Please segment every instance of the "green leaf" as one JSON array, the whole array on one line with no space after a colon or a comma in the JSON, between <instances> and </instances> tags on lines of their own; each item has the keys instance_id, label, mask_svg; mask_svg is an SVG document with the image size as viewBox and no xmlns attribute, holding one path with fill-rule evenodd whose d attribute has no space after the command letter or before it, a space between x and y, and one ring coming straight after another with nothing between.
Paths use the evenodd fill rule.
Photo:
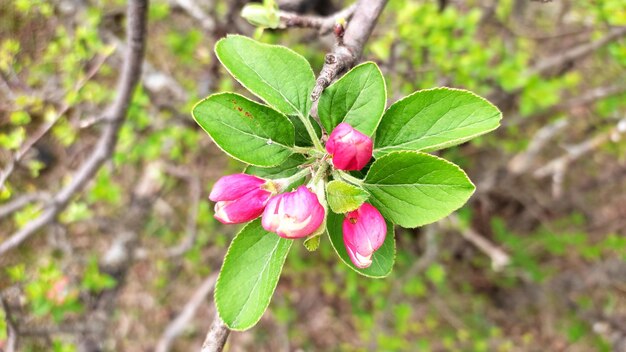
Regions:
<instances>
[{"instance_id":1,"label":"green leaf","mask_svg":"<svg viewBox=\"0 0 626 352\"><path fill-rule=\"evenodd\" d=\"M261 220L257 219L245 226L233 240L225 257L216 285L214 296L217 309L220 317L230 329L239 331L248 329L257 323L267 308L277 284L286 257L293 241L281 238L277 235L264 230L261 225Z\"/></svg>"},{"instance_id":2,"label":"green leaf","mask_svg":"<svg viewBox=\"0 0 626 352\"><path fill-rule=\"evenodd\" d=\"M329 212L327 218L327 228L330 240L333 247L342 261L347 265L358 273L365 276L373 278L382 278L388 276L391 272L394 264L395 256L395 248L394 229L393 224L387 221L387 233L383 245L372 255L372 263L370 267L363 269L356 267L351 261L345 247L343 236L342 224L344 219L343 215L333 213Z\"/></svg>"},{"instance_id":3,"label":"green leaf","mask_svg":"<svg viewBox=\"0 0 626 352\"><path fill-rule=\"evenodd\" d=\"M465 204L473 193L475 188L465 173L457 166L443 159L431 155L415 152L393 152L382 157L374 162L365 178L363 186L370 194L370 201L382 214L385 218L402 227L413 228L437 221L445 217Z\"/></svg>"},{"instance_id":4,"label":"green leaf","mask_svg":"<svg viewBox=\"0 0 626 352\"><path fill-rule=\"evenodd\" d=\"M292 153L294 142L294 128L287 117L269 107L252 101L240 95L232 93L222 93L212 95L196 104L193 109L193 116L196 121L211 137L222 150L234 158L249 164L268 167L278 165L287 159Z\"/></svg>"},{"instance_id":5,"label":"green leaf","mask_svg":"<svg viewBox=\"0 0 626 352\"><path fill-rule=\"evenodd\" d=\"M424 151L433 151L460 144L473 138L496 129L502 117L502 113L493 105L486 100L468 91L448 88L436 88L416 92L394 103L384 114L377 132L375 142L374 154L377 158L389 152L401 150Z\"/></svg>"},{"instance_id":6,"label":"green leaf","mask_svg":"<svg viewBox=\"0 0 626 352\"><path fill-rule=\"evenodd\" d=\"M241 16L245 19L251 24L257 27L265 28L269 28L276 29L280 24L280 19L277 5L272 6L268 6L264 4L252 3L254 4L246 4L243 8L241 12Z\"/></svg>"},{"instance_id":7,"label":"green leaf","mask_svg":"<svg viewBox=\"0 0 626 352\"><path fill-rule=\"evenodd\" d=\"M326 189L328 203L333 212L340 214L352 211L359 207L368 199L369 195L367 192L358 187L339 180L333 180L327 184Z\"/></svg>"},{"instance_id":8,"label":"green leaf","mask_svg":"<svg viewBox=\"0 0 626 352\"><path fill-rule=\"evenodd\" d=\"M295 130L295 145L303 147L313 146L313 142L307 131L305 126L301 119L297 116L289 115L288 117L294 126ZM318 139L322 137L322 132L318 122L314 120L310 115L309 117L309 121L316 133Z\"/></svg>"},{"instance_id":9,"label":"green leaf","mask_svg":"<svg viewBox=\"0 0 626 352\"><path fill-rule=\"evenodd\" d=\"M295 52L285 47L281 46L264 44L244 36L230 35L217 42L215 49L218 58L231 74L245 87L251 92L261 98L271 106L287 115L308 116L311 105L310 95L315 84L315 76L307 60Z\"/></svg>"},{"instance_id":10,"label":"green leaf","mask_svg":"<svg viewBox=\"0 0 626 352\"><path fill-rule=\"evenodd\" d=\"M303 244L308 251L311 252L316 251L319 247L321 238L321 234L317 234L308 237L304 240Z\"/></svg>"},{"instance_id":11,"label":"green leaf","mask_svg":"<svg viewBox=\"0 0 626 352\"><path fill-rule=\"evenodd\" d=\"M377 65L372 62L366 62L355 67L338 80L323 91L318 104L318 114L325 129L329 134L341 122L349 123L352 127L369 136L374 134L384 112L387 96L384 78Z\"/></svg>"}]
</instances>

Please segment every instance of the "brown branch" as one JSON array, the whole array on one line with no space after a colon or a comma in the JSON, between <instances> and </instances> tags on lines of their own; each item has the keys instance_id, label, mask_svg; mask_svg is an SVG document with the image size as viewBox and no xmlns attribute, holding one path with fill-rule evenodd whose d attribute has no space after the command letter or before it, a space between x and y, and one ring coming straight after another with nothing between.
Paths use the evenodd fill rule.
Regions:
<instances>
[{"instance_id":1,"label":"brown branch","mask_svg":"<svg viewBox=\"0 0 626 352\"><path fill-rule=\"evenodd\" d=\"M338 21L342 19L349 20L352 16L356 8L356 4L347 7L340 11L339 11L332 15L326 17L302 15L285 11L280 11L279 15L281 22L280 28L287 28L296 27L317 29L320 35L325 35L331 32Z\"/></svg>"},{"instance_id":2,"label":"brown branch","mask_svg":"<svg viewBox=\"0 0 626 352\"><path fill-rule=\"evenodd\" d=\"M223 350L230 332L228 328L223 322L216 311L214 320L207 334L204 342L202 346L201 352L220 352Z\"/></svg>"},{"instance_id":3,"label":"brown branch","mask_svg":"<svg viewBox=\"0 0 626 352\"><path fill-rule=\"evenodd\" d=\"M7 338L4 352L17 352L18 334L18 330L12 315L8 302L6 302L4 298L0 296L0 302L5 313L6 329Z\"/></svg>"},{"instance_id":4,"label":"brown branch","mask_svg":"<svg viewBox=\"0 0 626 352\"><path fill-rule=\"evenodd\" d=\"M217 277L217 274L212 274L204 280L204 281L198 288L175 319L169 324L160 338L155 349L155 352L165 352L170 351L171 346L176 338L182 333L189 323L202 303L205 302L206 297L213 291Z\"/></svg>"},{"instance_id":5,"label":"brown branch","mask_svg":"<svg viewBox=\"0 0 626 352\"><path fill-rule=\"evenodd\" d=\"M463 228L459 223L457 215L452 215L448 218L449 222L450 228L457 231L464 239L471 243L491 259L491 266L494 271L500 271L509 264L511 260L508 254L499 248L490 241L482 236L471 228Z\"/></svg>"},{"instance_id":6,"label":"brown branch","mask_svg":"<svg viewBox=\"0 0 626 352\"><path fill-rule=\"evenodd\" d=\"M35 144L44 137L61 118L67 113L71 106L66 102L64 102L59 110L53 118L39 129L32 137L28 139L12 157L11 159L5 167L0 173L0 189L2 189L6 181L15 169L22 159ZM83 79L82 79L76 84L72 90L74 92L79 92L96 74L109 56L110 55L100 55L96 60L96 62Z\"/></svg>"},{"instance_id":7,"label":"brown branch","mask_svg":"<svg viewBox=\"0 0 626 352\"><path fill-rule=\"evenodd\" d=\"M10 215L15 212L21 209L27 205L34 202L46 202L50 200L50 196L46 193L42 192L35 192L22 195L0 206L0 219Z\"/></svg>"},{"instance_id":8,"label":"brown branch","mask_svg":"<svg viewBox=\"0 0 626 352\"><path fill-rule=\"evenodd\" d=\"M560 53L550 57L542 59L533 67L530 70L530 75L534 74L547 75L549 71L557 68L563 65L582 58L590 54L604 46L622 37L626 36L626 26L622 27L614 27L610 29L608 34L601 38L595 41L582 44Z\"/></svg>"},{"instance_id":9,"label":"brown branch","mask_svg":"<svg viewBox=\"0 0 626 352\"><path fill-rule=\"evenodd\" d=\"M107 110L104 129L92 153L74 174L71 182L59 191L53 198L51 203L41 215L27 224L0 244L0 256L19 245L35 232L52 222L56 217L67 205L75 194L81 191L86 184L96 173L99 169L111 156L117 143L119 130L124 122L131 99L141 75L141 71L146 33L146 27L148 0L131 0L128 5L127 20L127 40L128 44L124 62L116 90L118 94L112 104Z\"/></svg>"},{"instance_id":10,"label":"brown branch","mask_svg":"<svg viewBox=\"0 0 626 352\"><path fill-rule=\"evenodd\" d=\"M351 68L360 59L365 44L372 32L376 22L388 0L359 0L351 20L348 24L342 39L335 46L332 52L327 54L324 65L317 79L316 84L311 94L311 100L317 101L321 95L323 90L339 75L343 72Z\"/></svg>"}]
</instances>

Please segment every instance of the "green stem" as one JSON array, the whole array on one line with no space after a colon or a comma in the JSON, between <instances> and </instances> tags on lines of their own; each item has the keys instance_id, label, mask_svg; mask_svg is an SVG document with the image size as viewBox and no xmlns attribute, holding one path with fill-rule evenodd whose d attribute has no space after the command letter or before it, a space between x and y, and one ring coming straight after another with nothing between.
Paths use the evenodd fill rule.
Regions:
<instances>
[{"instance_id":1,"label":"green stem","mask_svg":"<svg viewBox=\"0 0 626 352\"><path fill-rule=\"evenodd\" d=\"M321 162L316 172L313 176L311 181L310 184L315 185L317 185L320 180L324 177L328 168L329 164L324 160L325 161Z\"/></svg>"},{"instance_id":2,"label":"green stem","mask_svg":"<svg viewBox=\"0 0 626 352\"><path fill-rule=\"evenodd\" d=\"M304 125L316 149L317 149L322 152L326 152L320 141L309 119L302 115L303 114L298 114L300 119Z\"/></svg>"},{"instance_id":3,"label":"green stem","mask_svg":"<svg viewBox=\"0 0 626 352\"><path fill-rule=\"evenodd\" d=\"M339 177L346 181L355 185L360 186L363 184L363 180L355 177L343 171L339 170L337 170L337 175L338 173Z\"/></svg>"},{"instance_id":4,"label":"green stem","mask_svg":"<svg viewBox=\"0 0 626 352\"><path fill-rule=\"evenodd\" d=\"M290 148L294 151L294 152L307 155L316 156L321 156L324 154L319 151L319 150L312 147L304 147L294 146Z\"/></svg>"},{"instance_id":5,"label":"green stem","mask_svg":"<svg viewBox=\"0 0 626 352\"><path fill-rule=\"evenodd\" d=\"M286 178L276 179L278 180L273 180L273 182L276 186L278 192L282 192L285 191L288 186L311 173L311 169L307 167L306 167L295 174Z\"/></svg>"}]
</instances>

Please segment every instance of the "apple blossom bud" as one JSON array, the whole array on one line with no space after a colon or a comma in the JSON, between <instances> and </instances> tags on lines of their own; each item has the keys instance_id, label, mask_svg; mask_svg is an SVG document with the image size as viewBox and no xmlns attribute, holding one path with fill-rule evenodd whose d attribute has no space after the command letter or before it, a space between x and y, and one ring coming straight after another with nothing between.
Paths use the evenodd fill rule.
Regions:
<instances>
[{"instance_id":1,"label":"apple blossom bud","mask_svg":"<svg viewBox=\"0 0 626 352\"><path fill-rule=\"evenodd\" d=\"M347 123L340 123L332 132L326 144L326 151L332 155L332 161L335 168L342 170L359 170L363 168L372 157L373 145L371 138L353 128Z\"/></svg>"},{"instance_id":2,"label":"apple blossom bud","mask_svg":"<svg viewBox=\"0 0 626 352\"><path fill-rule=\"evenodd\" d=\"M304 186L300 186L295 191L281 194L271 198L263 214L262 221L262 225L265 230L275 233L284 238L291 239L305 237L315 232L321 225L325 217L325 210L314 193Z\"/></svg>"},{"instance_id":3,"label":"apple blossom bud","mask_svg":"<svg viewBox=\"0 0 626 352\"><path fill-rule=\"evenodd\" d=\"M231 224L248 222L258 217L262 214L265 207L274 190L272 182L255 176L240 173L226 176L219 179L214 186L209 196L210 200L216 202L215 209L215 218L225 224Z\"/></svg>"},{"instance_id":4,"label":"apple blossom bud","mask_svg":"<svg viewBox=\"0 0 626 352\"><path fill-rule=\"evenodd\" d=\"M354 211L347 213L343 223L343 237L345 246L350 258L354 265L360 268L368 268L372 263L372 254L381 247L385 239L387 228L386 222L378 210L373 206L365 202L361 207Z\"/></svg>"}]
</instances>

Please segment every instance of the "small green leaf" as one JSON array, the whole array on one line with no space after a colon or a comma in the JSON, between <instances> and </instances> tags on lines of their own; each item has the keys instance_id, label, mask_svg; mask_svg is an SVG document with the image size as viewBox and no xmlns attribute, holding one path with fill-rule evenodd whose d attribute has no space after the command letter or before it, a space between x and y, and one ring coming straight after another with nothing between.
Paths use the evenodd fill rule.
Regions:
<instances>
[{"instance_id":1,"label":"small green leaf","mask_svg":"<svg viewBox=\"0 0 626 352\"><path fill-rule=\"evenodd\" d=\"M333 180L327 184L326 189L328 203L333 212L340 214L352 211L361 206L368 198L369 194L360 188L339 180Z\"/></svg>"},{"instance_id":2,"label":"small green leaf","mask_svg":"<svg viewBox=\"0 0 626 352\"><path fill-rule=\"evenodd\" d=\"M303 244L308 251L313 252L311 251L316 251L319 247L321 239L321 234L315 234L312 236L307 237L304 241Z\"/></svg>"},{"instance_id":3,"label":"small green leaf","mask_svg":"<svg viewBox=\"0 0 626 352\"><path fill-rule=\"evenodd\" d=\"M216 306L220 317L230 329L239 331L248 329L257 323L267 308L277 284L286 257L293 241L285 239L264 230L261 225L261 220L257 219L245 226L233 240L227 253L217 281L214 294Z\"/></svg>"},{"instance_id":4,"label":"small green leaf","mask_svg":"<svg viewBox=\"0 0 626 352\"><path fill-rule=\"evenodd\" d=\"M378 66L372 62L366 62L355 67L338 80L323 91L318 104L318 114L325 129L329 134L341 122L349 123L352 127L369 136L374 134L384 112L387 96L385 82Z\"/></svg>"},{"instance_id":5,"label":"small green leaf","mask_svg":"<svg viewBox=\"0 0 626 352\"><path fill-rule=\"evenodd\" d=\"M270 105L287 115L297 115L303 117L308 116L312 103L309 97L315 84L315 76L307 60L292 50L282 46L263 44L247 37L238 35L230 35L217 42L215 49L216 55L229 72L245 87L251 92L261 98Z\"/></svg>"},{"instance_id":6,"label":"small green leaf","mask_svg":"<svg viewBox=\"0 0 626 352\"><path fill-rule=\"evenodd\" d=\"M395 256L395 248L394 229L393 224L387 221L387 233L383 245L372 255L372 263L370 267L363 269L356 267L351 261L345 247L343 236L342 224L344 219L343 215L333 213L329 212L327 218L327 228L330 240L333 247L340 258L343 262L358 273L365 276L373 278L382 278L388 276L391 272L394 264Z\"/></svg>"},{"instance_id":7,"label":"small green leaf","mask_svg":"<svg viewBox=\"0 0 626 352\"><path fill-rule=\"evenodd\" d=\"M269 28L276 29L280 24L280 19L277 6L267 6L263 4L251 3L244 6L241 12L241 16L245 19L251 24L257 27L265 28Z\"/></svg>"},{"instance_id":8,"label":"small green leaf","mask_svg":"<svg viewBox=\"0 0 626 352\"><path fill-rule=\"evenodd\" d=\"M196 121L211 137L222 150L234 158L249 164L268 167L278 165L287 159L292 153L291 148L294 144L294 128L287 117L269 107L252 101L240 95L232 93L221 93L212 95L198 103L193 109L193 116Z\"/></svg>"},{"instance_id":9,"label":"small green leaf","mask_svg":"<svg viewBox=\"0 0 626 352\"><path fill-rule=\"evenodd\" d=\"M417 152L393 152L382 157L374 162L365 178L363 186L370 194L370 201L382 214L385 218L402 227L413 228L437 221L445 217L465 204L473 193L475 188L465 173L458 166L443 159L430 155Z\"/></svg>"},{"instance_id":10,"label":"small green leaf","mask_svg":"<svg viewBox=\"0 0 626 352\"><path fill-rule=\"evenodd\" d=\"M502 117L502 113L493 105L486 100L468 91L448 88L436 88L416 92L394 103L384 114L377 132L375 142L374 155L378 157L393 151L405 150L418 151L432 151L454 146L491 131L497 128Z\"/></svg>"}]
</instances>

